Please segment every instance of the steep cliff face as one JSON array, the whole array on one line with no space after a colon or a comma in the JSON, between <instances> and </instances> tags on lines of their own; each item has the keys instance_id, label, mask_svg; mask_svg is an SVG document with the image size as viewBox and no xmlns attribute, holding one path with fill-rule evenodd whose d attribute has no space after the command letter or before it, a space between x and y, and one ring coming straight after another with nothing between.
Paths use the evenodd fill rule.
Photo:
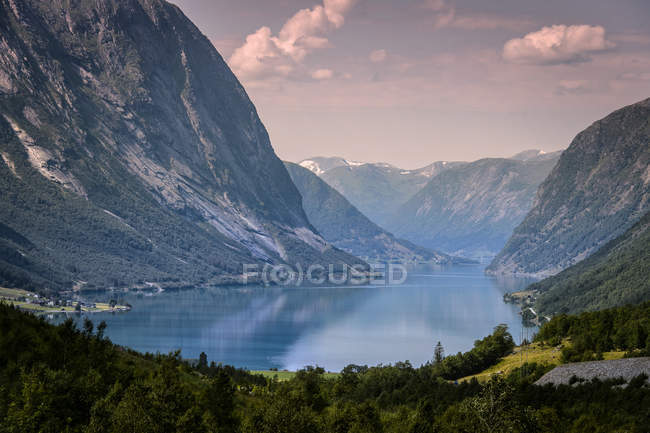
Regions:
<instances>
[{"instance_id":1,"label":"steep cliff face","mask_svg":"<svg viewBox=\"0 0 650 433\"><path fill-rule=\"evenodd\" d=\"M623 108L596 122L577 136L569 147L562 155L557 165L539 188L535 206L517 228L505 247L488 268L488 272L552 275L588 257L606 243L622 234L644 215L650 207L650 98L636 104Z\"/></svg>"},{"instance_id":2,"label":"steep cliff face","mask_svg":"<svg viewBox=\"0 0 650 433\"><path fill-rule=\"evenodd\" d=\"M117 274L128 275L123 284L146 280L213 281L241 272L241 263L354 262L353 258L329 246L311 227L301 207L301 198L281 161L275 156L266 131L246 93L212 45L176 7L162 0L0 0L0 167L2 178L2 223L31 242L31 254L7 239L3 240L30 261L32 267L57 269L38 273L27 271L24 278L55 279L54 286L80 280L109 285L109 281L92 275L104 263ZM85 237L102 239L91 246L79 241ZM93 256L94 266L83 264L83 256ZM12 263L7 272L30 268ZM56 260L56 248L66 257Z\"/></svg>"},{"instance_id":3,"label":"steep cliff face","mask_svg":"<svg viewBox=\"0 0 650 433\"><path fill-rule=\"evenodd\" d=\"M411 263L425 262L442 263L458 262L462 260L415 245L410 242L397 238L371 221L351 204L348 200L308 169L292 163L285 163L292 179L303 196L303 207L310 221L323 237L335 246L356 256L375 261L397 261Z\"/></svg>"},{"instance_id":4,"label":"steep cliff face","mask_svg":"<svg viewBox=\"0 0 650 433\"><path fill-rule=\"evenodd\" d=\"M526 161L507 159L485 159L448 169L434 176L427 185L396 211L386 226L396 235L429 248L436 248L446 252L472 257L493 256L503 247L513 230L523 219L533 204L536 189L557 162L557 158Z\"/></svg>"}]
</instances>

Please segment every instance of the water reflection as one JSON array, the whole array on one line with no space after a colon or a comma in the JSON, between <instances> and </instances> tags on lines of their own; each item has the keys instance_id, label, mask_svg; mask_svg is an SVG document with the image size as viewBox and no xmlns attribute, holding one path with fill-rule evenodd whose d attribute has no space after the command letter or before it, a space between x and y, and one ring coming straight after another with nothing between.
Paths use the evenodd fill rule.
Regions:
<instances>
[{"instance_id":1,"label":"water reflection","mask_svg":"<svg viewBox=\"0 0 650 433\"><path fill-rule=\"evenodd\" d=\"M467 350L472 346L474 340L488 334L499 322L508 324L517 338L520 334L520 320L517 307L502 303L503 292L524 288L528 280L511 280L506 283L484 276L480 265L445 268L420 268L412 271L405 285L397 286L370 286L302 288L269 288L259 287L204 289L165 292L152 296L129 294L124 299L135 307L131 312L124 314L93 316L93 321L104 320L108 323L107 335L115 342L141 351L164 352L181 349L184 357L195 358L204 350L209 359L252 369L284 368L295 369L308 364L317 364L335 372L350 363L375 365L409 359L416 366L431 358L434 344L440 340L448 353ZM89 300L107 295L94 295Z\"/></svg>"}]
</instances>

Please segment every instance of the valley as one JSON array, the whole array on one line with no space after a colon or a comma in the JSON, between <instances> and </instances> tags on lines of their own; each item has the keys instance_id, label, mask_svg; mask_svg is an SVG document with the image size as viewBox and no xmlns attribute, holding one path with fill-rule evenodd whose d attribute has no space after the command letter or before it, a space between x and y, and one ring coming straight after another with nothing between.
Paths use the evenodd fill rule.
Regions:
<instances>
[{"instance_id":1,"label":"valley","mask_svg":"<svg viewBox=\"0 0 650 433\"><path fill-rule=\"evenodd\" d=\"M0 0L0 433L55 432L85 433L160 432L195 433L566 433L647 433L650 417L650 127L648 7L637 1L549 4L524 0L507 5L468 0L363 1L359 0L266 1L154 0Z\"/></svg>"}]
</instances>

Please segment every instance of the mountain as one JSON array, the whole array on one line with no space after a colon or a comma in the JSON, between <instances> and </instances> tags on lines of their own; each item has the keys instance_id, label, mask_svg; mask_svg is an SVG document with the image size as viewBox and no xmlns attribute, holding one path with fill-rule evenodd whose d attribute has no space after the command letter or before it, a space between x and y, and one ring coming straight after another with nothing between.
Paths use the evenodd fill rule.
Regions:
<instances>
[{"instance_id":1,"label":"mountain","mask_svg":"<svg viewBox=\"0 0 650 433\"><path fill-rule=\"evenodd\" d=\"M335 246L356 256L373 260L409 262L426 262L447 263L455 260L448 256L413 244L407 241L398 239L372 222L351 204L346 198L309 170L297 164L286 162L285 164L294 183L303 197L303 207L309 220L324 238Z\"/></svg>"},{"instance_id":2,"label":"mountain","mask_svg":"<svg viewBox=\"0 0 650 433\"><path fill-rule=\"evenodd\" d=\"M642 217L650 209L650 98L620 109L593 124L576 136L568 149L564 151L557 165L539 188L535 205L523 221L516 229L507 244L487 269L490 273L505 273L532 274L544 276L553 275L593 254L603 245L621 235Z\"/></svg>"},{"instance_id":3,"label":"mountain","mask_svg":"<svg viewBox=\"0 0 650 433\"><path fill-rule=\"evenodd\" d=\"M552 169L558 159L535 160L529 161L489 158L446 169L435 176L416 194L407 202L396 210L386 227L398 236L427 247L470 257L493 256L504 246L513 229L522 221L533 204L537 188Z\"/></svg>"},{"instance_id":4,"label":"mountain","mask_svg":"<svg viewBox=\"0 0 650 433\"><path fill-rule=\"evenodd\" d=\"M465 164L456 162L437 162L416 170L404 170L386 163L365 163L348 161L342 158L331 158L317 157L301 161L299 164L315 173L344 196L359 210L374 222L383 227L387 224L392 214L404 203L424 186L435 175L449 168Z\"/></svg>"},{"instance_id":5,"label":"mountain","mask_svg":"<svg viewBox=\"0 0 650 433\"><path fill-rule=\"evenodd\" d=\"M534 161L553 160L557 160L563 151L547 152L541 150L535 149L531 149L516 154L508 158L509 159L517 160L522 161Z\"/></svg>"},{"instance_id":6,"label":"mountain","mask_svg":"<svg viewBox=\"0 0 650 433\"><path fill-rule=\"evenodd\" d=\"M161 0L0 0L0 284L50 288L123 286L155 282L169 284L216 284L238 279L244 263L360 263L357 259L332 247L312 228L301 206L301 198L282 162L275 156L266 131L246 93L215 48L183 14L179 8Z\"/></svg>"},{"instance_id":7,"label":"mountain","mask_svg":"<svg viewBox=\"0 0 650 433\"><path fill-rule=\"evenodd\" d=\"M590 257L552 277L543 280L528 287L539 293L536 305L537 309L544 313L567 313L572 314L584 311L598 310L631 304L637 304L650 300L650 280L647 275L650 268L650 213L646 213L642 219L622 235L608 243Z\"/></svg>"}]
</instances>

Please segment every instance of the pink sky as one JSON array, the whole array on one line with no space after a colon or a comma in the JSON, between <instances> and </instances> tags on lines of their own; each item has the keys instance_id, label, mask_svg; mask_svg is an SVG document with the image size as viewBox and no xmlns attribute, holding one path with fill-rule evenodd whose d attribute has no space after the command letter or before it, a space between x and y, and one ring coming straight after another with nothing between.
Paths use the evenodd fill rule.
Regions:
<instances>
[{"instance_id":1,"label":"pink sky","mask_svg":"<svg viewBox=\"0 0 650 433\"><path fill-rule=\"evenodd\" d=\"M650 2L639 0L608 1L604 0L543 1L419 0L282 0L261 2L254 0L177 0L175 1L213 42L245 86L268 129L276 152L284 159L296 161L313 156L342 156L353 160L389 162L408 169L439 160L469 160L489 156L506 156L535 147L548 151L565 148L580 130L617 108L650 96Z\"/></svg>"}]
</instances>

